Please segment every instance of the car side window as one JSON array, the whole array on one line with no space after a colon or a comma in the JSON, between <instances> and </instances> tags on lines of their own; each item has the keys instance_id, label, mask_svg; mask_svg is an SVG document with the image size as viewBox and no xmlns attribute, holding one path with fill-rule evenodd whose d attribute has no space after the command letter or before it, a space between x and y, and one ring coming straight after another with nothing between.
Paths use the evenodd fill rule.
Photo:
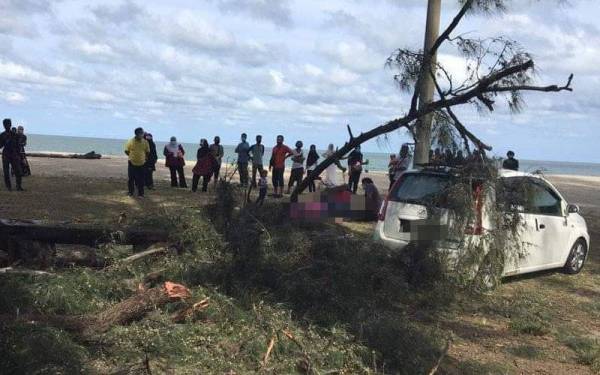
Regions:
<instances>
[{"instance_id":1,"label":"car side window","mask_svg":"<svg viewBox=\"0 0 600 375\"><path fill-rule=\"evenodd\" d=\"M527 199L523 182L523 178L518 177L516 178L500 178L496 191L496 198L499 209L505 212L524 212Z\"/></svg>"},{"instance_id":2,"label":"car side window","mask_svg":"<svg viewBox=\"0 0 600 375\"><path fill-rule=\"evenodd\" d=\"M551 188L542 181L538 181L533 179L527 179L526 181L527 187L528 203L525 208L526 212L535 214L561 216L561 200Z\"/></svg>"}]
</instances>

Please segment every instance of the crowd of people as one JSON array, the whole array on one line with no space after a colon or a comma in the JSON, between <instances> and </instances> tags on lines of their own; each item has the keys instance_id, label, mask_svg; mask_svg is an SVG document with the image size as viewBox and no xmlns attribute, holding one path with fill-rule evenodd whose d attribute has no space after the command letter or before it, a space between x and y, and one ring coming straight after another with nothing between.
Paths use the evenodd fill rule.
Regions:
<instances>
[{"instance_id":1,"label":"crowd of people","mask_svg":"<svg viewBox=\"0 0 600 375\"><path fill-rule=\"evenodd\" d=\"M303 141L297 141L293 148L286 146L283 135L278 135L267 165L265 165L265 147L262 142L262 135L256 135L254 144L250 145L247 140L247 134L242 133L239 144L234 148L237 156L235 173L238 173L241 187L257 188L259 192L257 203L262 204L268 192L268 176L271 172L271 183L273 187L273 197L279 198L283 196L285 185L284 178L287 158L291 159L291 169L286 191L287 194L315 169L321 158L331 158L336 152L335 146L331 143L323 154L318 153L315 145L311 145L305 155ZM154 189L154 174L158 160L157 148L152 135L137 127L134 132L135 136L125 144L125 153L128 157L128 192L131 197L137 191L137 196L144 196L145 189ZM31 171L26 155L27 137L22 126L13 127L11 119L3 119L4 132L0 133L0 145L5 186L8 190L12 190L12 176L15 176L16 191L23 191L22 177L30 175ZM347 156L337 159L325 169L324 176L317 176L310 180L308 186L309 192L317 191L315 180L327 187L339 186L337 171L348 172L347 188L353 195L357 193L359 181L367 194L378 194L371 178L360 179L364 166L370 162L364 158L359 145ZM206 192L212 179L215 185L219 178L224 152L220 137L215 136L211 145L206 139L201 139L196 155L196 162L192 170L192 191L196 193L202 179L201 191ZM163 150L165 165L170 170L171 186L177 188L187 188L185 173L185 150L176 137L172 137ZM389 189L401 174L412 166L412 157L409 144L403 144L398 155L391 153L388 165ZM459 166L473 159L481 159L485 156L476 150L465 159L461 150L454 152L450 150L443 151L438 148L430 152L430 163L451 166ZM502 165L504 169L519 170L519 164L513 151L509 151ZM347 167L342 166L340 160L347 160Z\"/></svg>"},{"instance_id":2,"label":"crowd of people","mask_svg":"<svg viewBox=\"0 0 600 375\"><path fill-rule=\"evenodd\" d=\"M254 145L249 144L247 134L242 133L239 144L234 148L237 156L235 173L239 175L240 186L245 187L258 188L259 192L257 203L262 204L267 194L268 186L268 174L271 173L271 181L273 188L273 197L279 198L283 196L285 185L284 178L287 158L291 159L291 168L286 190L287 194L315 169L321 158L331 158L336 151L332 143L323 154L319 155L315 145L311 145L305 155L304 145L302 141L297 141L292 149L284 143L284 136L278 135L267 166L265 164L265 147L262 142L262 136L257 134ZM129 157L129 194L134 195L134 186L138 186L138 196L144 196L144 187L153 188L152 174L156 170L157 154L152 135L137 127L135 137L127 142L125 152ZM348 156L337 159L326 169L323 177L317 176L310 180L308 186L309 192L316 192L315 180L319 180L326 187L338 186L337 171L348 172L347 189L353 194L357 193L359 182L363 185L365 193L379 195L373 181L369 178L360 179L364 166L370 162L364 158L359 145ZM217 135L210 146L206 139L201 139L196 155L196 163L192 171L192 191L196 192L202 179L201 191L206 192L212 178L215 184L219 177L224 150ZM185 150L175 137L171 137L170 141L164 148L165 162L170 171L172 187L187 188L184 171L185 161ZM430 163L436 165L459 166L471 161L482 160L486 156L477 150L465 158L462 151L443 150L436 148L430 152ZM391 153L388 165L389 190L403 172L412 167L412 156L409 144L403 144L398 155ZM518 170L518 160L514 158L514 152L509 151L502 168ZM340 160L347 160L347 167L342 166Z\"/></svg>"},{"instance_id":3,"label":"crowd of people","mask_svg":"<svg viewBox=\"0 0 600 375\"><path fill-rule=\"evenodd\" d=\"M237 156L235 173L239 174L239 180L242 187L250 187L259 189L258 203L264 202L268 187L268 176L270 172L273 189L273 197L279 198L283 196L286 185L284 179L287 159L291 159L291 168L286 190L287 194L303 180L304 176L314 170L321 158L330 158L335 152L335 146L331 143L322 155L318 153L315 145L311 145L305 154L303 141L297 141L293 148L286 146L283 135L278 135L266 166L265 147L262 142L262 136L257 134L254 144L250 145L247 140L247 134L243 133L235 150ZM144 196L144 188L153 189L153 176L158 158L156 147L152 135L140 128L134 130L135 136L125 144L125 153L128 157L128 192L132 197L136 191L138 196ZM192 170L192 191L197 192L202 178L201 192L207 191L211 179L216 184L219 177L224 150L217 135L210 146L206 139L201 139L196 155L196 163ZM310 192L316 191L315 180L320 180L323 185L331 187L339 185L336 172L340 170L344 173L349 169L348 188L354 195L357 191L363 166L368 164L358 146L346 157L336 161L325 170L325 175L311 180L308 187ZM170 141L163 149L166 167L170 170L172 187L187 188L185 173L185 148L172 136ZM347 167L342 166L340 160L347 160Z\"/></svg>"},{"instance_id":4,"label":"crowd of people","mask_svg":"<svg viewBox=\"0 0 600 375\"><path fill-rule=\"evenodd\" d=\"M12 191L12 181L11 177L15 176L15 185L17 191L24 191L22 184L22 177L31 175L31 169L27 160L25 149L27 142L27 136L25 135L23 126L13 127L11 119L3 119L3 126L4 130L0 135L0 149L2 149L2 166L5 185L8 191Z\"/></svg>"}]
</instances>

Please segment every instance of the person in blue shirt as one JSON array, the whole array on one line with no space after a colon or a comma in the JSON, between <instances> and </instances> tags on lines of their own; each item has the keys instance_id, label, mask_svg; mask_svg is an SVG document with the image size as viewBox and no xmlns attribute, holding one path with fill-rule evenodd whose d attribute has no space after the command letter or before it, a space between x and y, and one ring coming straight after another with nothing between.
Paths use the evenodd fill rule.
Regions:
<instances>
[{"instance_id":1,"label":"person in blue shirt","mask_svg":"<svg viewBox=\"0 0 600 375\"><path fill-rule=\"evenodd\" d=\"M250 146L246 140L247 136L244 132L241 135L241 141L236 147L235 151L238 155L237 161L238 171L240 178L240 183L242 187L248 187L248 162L250 157L249 152Z\"/></svg>"}]
</instances>

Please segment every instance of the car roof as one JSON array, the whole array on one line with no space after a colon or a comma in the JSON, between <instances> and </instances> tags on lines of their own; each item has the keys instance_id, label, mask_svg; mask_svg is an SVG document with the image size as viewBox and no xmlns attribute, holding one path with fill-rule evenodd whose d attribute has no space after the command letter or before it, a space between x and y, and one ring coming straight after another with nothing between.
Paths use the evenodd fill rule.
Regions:
<instances>
[{"instance_id":1,"label":"car roof","mask_svg":"<svg viewBox=\"0 0 600 375\"><path fill-rule=\"evenodd\" d=\"M528 177L537 178L545 180L544 176L540 174L536 173L532 173L520 171L516 171L507 169L498 169L498 176L502 178L524 177ZM450 171L450 168L446 168L432 169L426 168L424 169L411 169L406 171L406 173L414 173L418 174L421 173L433 175L437 174L440 175L448 175Z\"/></svg>"}]
</instances>

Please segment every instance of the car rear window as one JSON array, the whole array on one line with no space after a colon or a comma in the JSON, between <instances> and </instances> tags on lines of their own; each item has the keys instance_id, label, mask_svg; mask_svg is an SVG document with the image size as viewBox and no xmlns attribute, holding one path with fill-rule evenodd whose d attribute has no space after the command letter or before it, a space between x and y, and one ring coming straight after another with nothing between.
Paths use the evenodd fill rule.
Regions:
<instances>
[{"instance_id":1,"label":"car rear window","mask_svg":"<svg viewBox=\"0 0 600 375\"><path fill-rule=\"evenodd\" d=\"M395 186L389 196L390 201L401 202L424 205L442 205L447 199L447 193L451 180L450 175L436 174L414 173L406 173L400 177L401 179Z\"/></svg>"}]
</instances>

